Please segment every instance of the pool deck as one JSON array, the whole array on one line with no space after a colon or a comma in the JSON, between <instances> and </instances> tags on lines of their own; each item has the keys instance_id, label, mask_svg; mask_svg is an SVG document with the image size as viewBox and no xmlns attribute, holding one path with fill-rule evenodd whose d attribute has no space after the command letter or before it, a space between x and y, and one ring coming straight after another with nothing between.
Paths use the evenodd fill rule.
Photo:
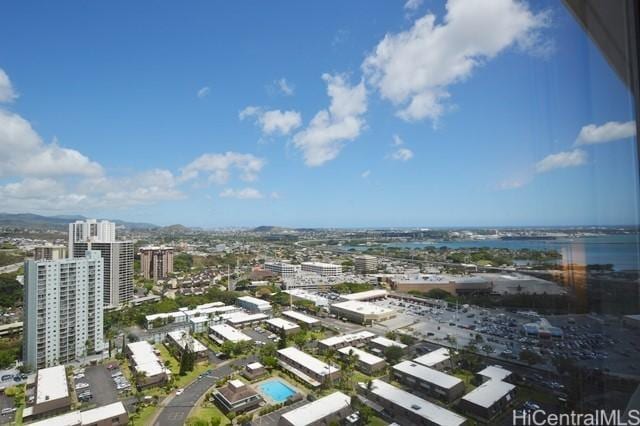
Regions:
<instances>
[{"instance_id":1,"label":"pool deck","mask_svg":"<svg viewBox=\"0 0 640 426\"><path fill-rule=\"evenodd\" d=\"M261 388L262 385L268 382L275 381L279 381L287 387L293 390L298 394L300 394L304 397L306 397L306 392L299 387L292 384L287 380L279 376L271 376L252 385L254 388L263 398L266 401L270 404L276 404L284 402L282 401L279 402L272 399L270 395L263 391Z\"/></svg>"}]
</instances>

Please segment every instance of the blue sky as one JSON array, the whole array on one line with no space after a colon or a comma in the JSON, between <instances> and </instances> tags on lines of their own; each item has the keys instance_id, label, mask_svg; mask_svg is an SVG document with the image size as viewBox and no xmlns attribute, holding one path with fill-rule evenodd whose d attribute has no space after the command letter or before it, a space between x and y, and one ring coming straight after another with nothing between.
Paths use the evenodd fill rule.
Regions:
<instances>
[{"instance_id":1,"label":"blue sky","mask_svg":"<svg viewBox=\"0 0 640 426\"><path fill-rule=\"evenodd\" d=\"M195 2L183 3L129 2L3 2L0 12L5 18L0 34L0 211L51 214L75 213L157 223L211 227L264 225L336 227L369 226L473 226L627 224L637 223L636 155L632 103L629 93L561 3L506 0L392 1L308 2Z\"/></svg>"}]
</instances>

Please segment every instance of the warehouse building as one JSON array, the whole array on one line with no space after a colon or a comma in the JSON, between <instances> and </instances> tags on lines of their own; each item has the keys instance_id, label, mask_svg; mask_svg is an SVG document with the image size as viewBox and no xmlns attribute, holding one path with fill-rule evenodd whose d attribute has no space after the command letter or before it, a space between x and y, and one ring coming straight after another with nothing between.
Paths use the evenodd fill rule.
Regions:
<instances>
[{"instance_id":1,"label":"warehouse building","mask_svg":"<svg viewBox=\"0 0 640 426\"><path fill-rule=\"evenodd\" d=\"M353 413L353 411L350 405L351 399L348 395L338 391L295 409L284 414L280 418L278 426L322 426L334 423L338 423Z\"/></svg>"},{"instance_id":2,"label":"warehouse building","mask_svg":"<svg viewBox=\"0 0 640 426\"><path fill-rule=\"evenodd\" d=\"M374 379L369 390L366 385L361 386L360 391L364 393L369 400L383 407L389 413L392 418L396 419L400 424L434 426L461 426L467 423L466 418L435 404L418 397L411 393L378 379Z\"/></svg>"},{"instance_id":3,"label":"warehouse building","mask_svg":"<svg viewBox=\"0 0 640 426\"><path fill-rule=\"evenodd\" d=\"M391 309L376 305L372 303L359 301L345 301L330 305L330 311L337 316L359 324L365 325L387 320L391 318L395 317L395 311Z\"/></svg>"},{"instance_id":4,"label":"warehouse building","mask_svg":"<svg viewBox=\"0 0 640 426\"><path fill-rule=\"evenodd\" d=\"M457 399L464 394L465 388L464 382L458 378L424 366L411 361L405 361L393 366L393 376L402 383L418 391L446 402L451 402Z\"/></svg>"},{"instance_id":5,"label":"warehouse building","mask_svg":"<svg viewBox=\"0 0 640 426\"><path fill-rule=\"evenodd\" d=\"M281 367L290 372L312 387L317 388L326 381L334 381L338 379L340 374L340 369L336 366L332 366L312 356L293 347L288 347L277 351L278 363Z\"/></svg>"},{"instance_id":6,"label":"warehouse building","mask_svg":"<svg viewBox=\"0 0 640 426\"><path fill-rule=\"evenodd\" d=\"M345 358L350 355L357 356L356 366L358 370L366 374L371 375L381 371L387 365L384 359L352 346L348 346L338 350L342 357Z\"/></svg>"}]
</instances>

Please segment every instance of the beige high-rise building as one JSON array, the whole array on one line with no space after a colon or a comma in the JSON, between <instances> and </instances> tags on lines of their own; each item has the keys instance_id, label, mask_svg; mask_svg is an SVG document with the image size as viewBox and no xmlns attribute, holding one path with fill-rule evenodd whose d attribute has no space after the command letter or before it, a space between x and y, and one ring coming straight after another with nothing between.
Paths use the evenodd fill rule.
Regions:
<instances>
[{"instance_id":1,"label":"beige high-rise building","mask_svg":"<svg viewBox=\"0 0 640 426\"><path fill-rule=\"evenodd\" d=\"M145 279L153 279L154 281L166 279L170 273L173 273L174 247L156 246L148 246L140 248L141 271Z\"/></svg>"},{"instance_id":2,"label":"beige high-rise building","mask_svg":"<svg viewBox=\"0 0 640 426\"><path fill-rule=\"evenodd\" d=\"M56 260L63 259L67 257L67 248L62 245L44 245L42 246L38 246L34 248L34 260Z\"/></svg>"}]
</instances>

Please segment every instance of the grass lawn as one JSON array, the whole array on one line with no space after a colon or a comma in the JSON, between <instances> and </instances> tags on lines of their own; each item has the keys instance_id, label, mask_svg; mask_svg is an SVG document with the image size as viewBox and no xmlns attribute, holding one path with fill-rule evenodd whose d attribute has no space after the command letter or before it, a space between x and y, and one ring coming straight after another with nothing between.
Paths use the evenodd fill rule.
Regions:
<instances>
[{"instance_id":1,"label":"grass lawn","mask_svg":"<svg viewBox=\"0 0 640 426\"><path fill-rule=\"evenodd\" d=\"M376 416L373 416L369 419L368 426L387 426L388 424L387 422L380 418Z\"/></svg>"},{"instance_id":2,"label":"grass lawn","mask_svg":"<svg viewBox=\"0 0 640 426\"><path fill-rule=\"evenodd\" d=\"M476 386L472 384L471 380L472 381L474 377L474 374L470 372L463 370L457 370L452 374L456 377L462 380L465 384L466 391L467 393L472 390L475 389Z\"/></svg>"},{"instance_id":3,"label":"grass lawn","mask_svg":"<svg viewBox=\"0 0 640 426\"><path fill-rule=\"evenodd\" d=\"M139 413L130 416L129 424L136 426L147 426L149 423L151 418L158 407L156 406L147 406L142 408Z\"/></svg>"},{"instance_id":4,"label":"grass lawn","mask_svg":"<svg viewBox=\"0 0 640 426\"><path fill-rule=\"evenodd\" d=\"M557 404L557 398L550 392L545 392L522 386L518 386L517 399L520 401L532 400L536 402L551 404Z\"/></svg>"},{"instance_id":5,"label":"grass lawn","mask_svg":"<svg viewBox=\"0 0 640 426\"><path fill-rule=\"evenodd\" d=\"M174 383L179 389L184 387L194 380L201 374L208 370L210 367L207 362L203 362L198 364L194 365L194 369L190 372L183 376L179 376L177 373L174 377Z\"/></svg>"},{"instance_id":6,"label":"grass lawn","mask_svg":"<svg viewBox=\"0 0 640 426\"><path fill-rule=\"evenodd\" d=\"M193 411L192 417L195 417L203 419L209 420L214 417L221 418L221 426L227 425L231 423L225 415L213 404L204 403L208 405L198 407Z\"/></svg>"}]
</instances>

